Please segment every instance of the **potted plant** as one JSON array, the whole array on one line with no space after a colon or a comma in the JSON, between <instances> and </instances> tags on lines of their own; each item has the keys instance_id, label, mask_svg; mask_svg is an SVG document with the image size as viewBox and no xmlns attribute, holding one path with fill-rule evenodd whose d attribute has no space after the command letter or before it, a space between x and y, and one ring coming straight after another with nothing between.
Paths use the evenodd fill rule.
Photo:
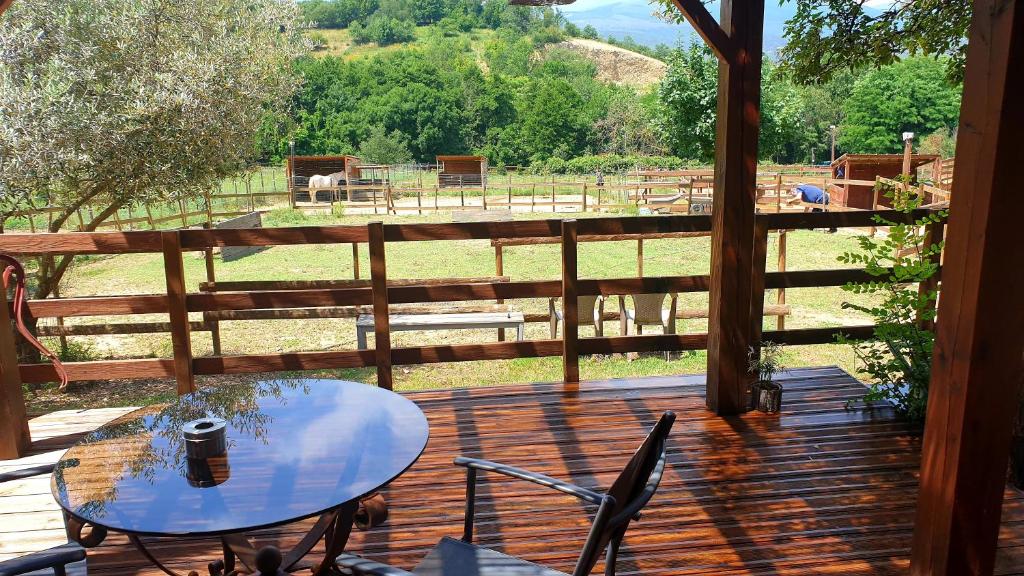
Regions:
<instances>
[{"instance_id":1,"label":"potted plant","mask_svg":"<svg viewBox=\"0 0 1024 576\"><path fill-rule=\"evenodd\" d=\"M773 342L769 341L761 344L760 349L751 346L748 355L748 368L751 374L757 375L757 379L751 387L750 408L759 410L765 413L778 413L781 408L782 386L774 381L774 376L785 369L780 363L781 351L781 346Z\"/></svg>"}]
</instances>

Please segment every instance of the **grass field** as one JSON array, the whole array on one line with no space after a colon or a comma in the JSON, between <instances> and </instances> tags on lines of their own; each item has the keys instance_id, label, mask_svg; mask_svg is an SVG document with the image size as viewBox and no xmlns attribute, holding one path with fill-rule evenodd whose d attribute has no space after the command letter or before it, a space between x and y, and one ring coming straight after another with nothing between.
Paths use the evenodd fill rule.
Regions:
<instances>
[{"instance_id":1,"label":"grass field","mask_svg":"<svg viewBox=\"0 0 1024 576\"><path fill-rule=\"evenodd\" d=\"M320 320L237 321L220 323L224 354L268 353L356 348L353 319L326 319ZM216 280L295 279L344 279L354 277L350 245L274 247L231 263L216 258ZM400 390L558 380L561 376L560 358L545 358L396 367L396 387ZM388 278L488 277L495 274L494 250L487 241L391 243L387 250ZM82 258L66 279L62 291L65 296L158 293L165 291L162 258L158 253ZM36 412L68 406L138 404L174 394L169 382L135 383L116 382L81 385L66 395L43 394L33 401ZM864 297L847 293L838 288L788 289L787 301L794 309L785 326L793 328L865 323L864 316L841 307L843 301L865 302ZM644 247L644 272L649 276L703 274L709 273L709 238L646 240ZM622 357L582 358L581 377L595 379L637 375L696 373L705 372L706 354L700 350L667 361L659 355L630 360ZM836 256L857 246L853 234L800 231L788 233L788 270L836 268ZM69 338L73 350L83 358L170 357L171 345L168 334ZM581 243L578 255L581 278L629 277L637 274L636 242ZM561 268L558 245L506 247L503 272L514 280L557 279ZM451 214L420 216L350 216L306 213L278 208L263 215L265 226L364 224L372 219L388 222L450 221ZM795 346L786 350L785 361L789 366L836 365L853 370L853 352L844 345ZM495 330L393 333L393 346L495 341ZM185 255L187 284L192 291L206 278L201 253ZM374 369L322 371L318 374L374 382ZM507 302L513 309L526 312L547 312L547 300L531 299ZM680 308L707 308L707 294L682 294L679 299ZM212 354L209 333L193 334L194 354ZM98 322L164 320L159 315L68 320ZM706 319L678 321L678 332L705 332ZM528 339L549 337L547 323L527 325ZM769 244L768 270L776 270L778 242L773 234ZM360 249L361 271L370 270L365 246ZM618 334L618 322L606 322L606 335ZM522 214L516 218L541 218L545 214ZM775 303L775 293L770 291L766 302ZM774 328L775 318L769 318L765 327ZM581 328L581 336L592 335L589 328ZM607 310L616 310L617 303L610 301Z\"/></svg>"}]
</instances>

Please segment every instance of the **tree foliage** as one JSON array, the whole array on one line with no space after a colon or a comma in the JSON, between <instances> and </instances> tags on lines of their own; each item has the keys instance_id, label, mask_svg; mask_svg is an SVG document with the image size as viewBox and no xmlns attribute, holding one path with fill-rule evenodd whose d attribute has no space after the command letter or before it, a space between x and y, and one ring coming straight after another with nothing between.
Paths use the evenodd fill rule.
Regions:
<instances>
[{"instance_id":1,"label":"tree foliage","mask_svg":"<svg viewBox=\"0 0 1024 576\"><path fill-rule=\"evenodd\" d=\"M826 81L839 71L882 66L896 62L906 55L946 56L948 77L954 82L961 81L966 54L966 41L971 15L971 0L894 0L880 5L862 0L779 0L796 4L796 13L785 24L786 43L781 54L783 62L792 70L797 81L807 83ZM659 13L664 19L681 23L684 19L672 0L651 0L660 6Z\"/></svg>"},{"instance_id":2,"label":"tree foliage","mask_svg":"<svg viewBox=\"0 0 1024 576\"><path fill-rule=\"evenodd\" d=\"M45 203L67 208L54 216L50 229L56 233L82 205L101 206L85 228L93 229L120 207L133 203L160 201L206 190L253 161L258 128L268 111L281 109L297 80L289 72L293 58L305 50L298 12L292 4L276 0L211 0L199 3L154 0L20 0L5 15L0 31L0 164L0 225L17 209ZM43 262L36 298L48 296L71 260Z\"/></svg>"},{"instance_id":3,"label":"tree foliage","mask_svg":"<svg viewBox=\"0 0 1024 576\"><path fill-rule=\"evenodd\" d=\"M805 82L826 79L840 70L891 64L903 58L905 54L915 55L948 56L946 71L949 78L955 82L962 78L966 52L966 42L971 13L970 0L896 0L881 10L870 7L860 0L794 0L797 8L795 16L786 23L785 32L787 43L782 52L783 59L790 65L798 79Z\"/></svg>"},{"instance_id":4,"label":"tree foliage","mask_svg":"<svg viewBox=\"0 0 1024 576\"><path fill-rule=\"evenodd\" d=\"M951 129L958 123L960 90L945 81L945 66L941 61L928 57L913 57L869 72L857 80L844 106L845 118L842 124L839 140L845 148L862 153L898 153L902 148L900 134L906 130L920 135L928 134L942 128Z\"/></svg>"}]
</instances>

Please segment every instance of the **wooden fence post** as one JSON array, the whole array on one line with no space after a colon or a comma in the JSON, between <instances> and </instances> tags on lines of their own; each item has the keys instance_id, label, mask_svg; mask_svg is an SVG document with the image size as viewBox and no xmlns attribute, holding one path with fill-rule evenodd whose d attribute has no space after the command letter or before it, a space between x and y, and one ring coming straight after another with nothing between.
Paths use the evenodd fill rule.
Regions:
<instances>
[{"instance_id":1,"label":"wooden fence post","mask_svg":"<svg viewBox=\"0 0 1024 576\"><path fill-rule=\"evenodd\" d=\"M213 353L218 356L222 354L222 348L221 337L219 327L219 321L208 312L204 312L203 316L210 329ZM204 257L207 283L216 283L215 270L215 262L212 247L207 247L204 251ZM206 228L208 229L212 227L212 223L207 223Z\"/></svg>"},{"instance_id":2,"label":"wooden fence post","mask_svg":"<svg viewBox=\"0 0 1024 576\"><path fill-rule=\"evenodd\" d=\"M360 279L360 265L359 258L358 243L354 242L352 244L353 275L354 279Z\"/></svg>"},{"instance_id":3,"label":"wooden fence post","mask_svg":"<svg viewBox=\"0 0 1024 576\"><path fill-rule=\"evenodd\" d=\"M392 371L388 295L387 290L385 248L383 228L383 222L369 222L368 227L370 265L375 334L375 351L378 386L389 390L393 389L393 376Z\"/></svg>"},{"instance_id":4,"label":"wooden fence post","mask_svg":"<svg viewBox=\"0 0 1024 576\"><path fill-rule=\"evenodd\" d=\"M925 231L925 238L922 246L922 250L928 250L932 246L943 242L944 232L945 226L943 222L926 224ZM938 289L940 275L937 273L926 281L919 284L919 294L922 296L930 292ZM935 320L926 320L919 315L918 319L918 323L922 329L929 330L933 330L935 325ZM929 260L936 264L941 264L941 253L930 256ZM937 306L937 302L933 305Z\"/></svg>"},{"instance_id":5,"label":"wooden fence post","mask_svg":"<svg viewBox=\"0 0 1024 576\"><path fill-rule=\"evenodd\" d=\"M563 220L561 241L562 245L562 295L563 317L563 363L564 381L568 383L579 383L578 311L577 290L577 220Z\"/></svg>"},{"instance_id":6,"label":"wooden fence post","mask_svg":"<svg viewBox=\"0 0 1024 576\"><path fill-rule=\"evenodd\" d=\"M777 272L786 272L787 246L788 231L784 230L780 230L778 236L778 263ZM776 293L776 303L781 306L786 304L786 289L779 287ZM777 317L777 330L785 330L785 314L779 314Z\"/></svg>"},{"instance_id":7,"label":"wooden fence post","mask_svg":"<svg viewBox=\"0 0 1024 576\"><path fill-rule=\"evenodd\" d=\"M179 396L195 391L195 382L193 370L190 328L186 300L187 289L185 284L184 267L181 248L180 233L176 231L161 232L168 302L168 307L177 390Z\"/></svg>"},{"instance_id":8,"label":"wooden fence post","mask_svg":"<svg viewBox=\"0 0 1024 576\"><path fill-rule=\"evenodd\" d=\"M19 370L16 339L9 312L6 291L0 283L0 387L0 460L16 459L22 457L29 447L31 442L22 383Z\"/></svg>"},{"instance_id":9,"label":"wooden fence post","mask_svg":"<svg viewBox=\"0 0 1024 576\"><path fill-rule=\"evenodd\" d=\"M503 267L503 246L499 244L495 246L495 260L496 276L500 277L504 276ZM501 327L498 331L498 341L505 341L505 329ZM504 299L497 299L495 303L500 304L504 303Z\"/></svg>"}]
</instances>

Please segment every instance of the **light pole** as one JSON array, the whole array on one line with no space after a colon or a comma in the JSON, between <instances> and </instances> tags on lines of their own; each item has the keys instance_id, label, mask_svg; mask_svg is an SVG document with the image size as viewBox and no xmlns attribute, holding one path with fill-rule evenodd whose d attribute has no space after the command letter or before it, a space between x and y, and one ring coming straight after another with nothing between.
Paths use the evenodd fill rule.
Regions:
<instances>
[{"instance_id":1,"label":"light pole","mask_svg":"<svg viewBox=\"0 0 1024 576\"><path fill-rule=\"evenodd\" d=\"M831 163L835 161L836 132L836 125L830 125L829 130L831 138L831 152L830 157Z\"/></svg>"},{"instance_id":2,"label":"light pole","mask_svg":"<svg viewBox=\"0 0 1024 576\"><path fill-rule=\"evenodd\" d=\"M907 132L903 132L902 137L904 144L904 150L902 172L903 175L909 177L911 170L912 146L915 133L909 131Z\"/></svg>"},{"instance_id":3,"label":"light pole","mask_svg":"<svg viewBox=\"0 0 1024 576\"><path fill-rule=\"evenodd\" d=\"M287 171L288 180L289 202L291 208L295 209L295 195L294 191L295 177L294 171L295 167L294 163L295 149L295 140L289 140L289 157Z\"/></svg>"}]
</instances>

